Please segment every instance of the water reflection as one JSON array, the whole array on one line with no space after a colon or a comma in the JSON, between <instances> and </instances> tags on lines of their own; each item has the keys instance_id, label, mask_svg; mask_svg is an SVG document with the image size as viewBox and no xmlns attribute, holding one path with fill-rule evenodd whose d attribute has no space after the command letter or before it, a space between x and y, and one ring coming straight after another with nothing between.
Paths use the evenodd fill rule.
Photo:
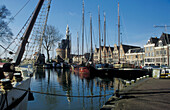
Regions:
<instances>
[{"instance_id":1,"label":"water reflection","mask_svg":"<svg viewBox=\"0 0 170 110\"><path fill-rule=\"evenodd\" d=\"M111 95L107 96L99 97L93 97L87 98L86 96L104 95L109 94L114 92L114 87L113 89L114 83L114 79L112 78L102 78L93 76L93 74L72 73L68 70L57 69L55 70L37 70L37 71L32 79L31 86L31 90L36 91L54 94L70 95L65 97L50 95L46 95L38 94L34 93L35 100L31 102L28 103L28 109L31 110L39 109L46 110L67 109L71 109L78 110L76 109L93 110L100 109L102 106L108 99ZM81 96L79 97L71 97L73 96ZM81 97L84 96L86 97Z\"/></svg>"}]
</instances>

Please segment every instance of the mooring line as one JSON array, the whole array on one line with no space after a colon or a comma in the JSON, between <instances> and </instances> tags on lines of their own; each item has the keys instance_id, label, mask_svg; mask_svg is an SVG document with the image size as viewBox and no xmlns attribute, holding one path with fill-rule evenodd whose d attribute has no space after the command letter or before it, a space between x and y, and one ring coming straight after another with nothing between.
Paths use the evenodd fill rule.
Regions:
<instances>
[{"instance_id":1,"label":"mooring line","mask_svg":"<svg viewBox=\"0 0 170 110\"><path fill-rule=\"evenodd\" d=\"M84 98L82 97L88 98L101 97L106 96L113 95L113 93L102 95L86 96L77 96L65 95L52 93L49 93L36 91L27 90L19 88L13 87L13 89L24 91L28 91L29 92L43 94L57 96L70 97L77 97Z\"/></svg>"}]
</instances>

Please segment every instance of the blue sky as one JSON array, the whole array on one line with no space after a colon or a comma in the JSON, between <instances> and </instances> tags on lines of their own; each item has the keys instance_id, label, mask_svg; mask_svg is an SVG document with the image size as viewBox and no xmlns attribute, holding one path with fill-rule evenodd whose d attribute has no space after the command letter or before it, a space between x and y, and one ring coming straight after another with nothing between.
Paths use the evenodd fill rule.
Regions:
<instances>
[{"instance_id":1,"label":"blue sky","mask_svg":"<svg viewBox=\"0 0 170 110\"><path fill-rule=\"evenodd\" d=\"M163 28L154 28L153 25L170 25L169 21L170 21L170 0L84 0L85 2L85 35L86 39L90 39L90 29L89 31L90 25L90 21L89 12L93 13L92 14L93 30L93 40L94 38L93 44L98 46L98 9L98 5L100 6L101 32L103 34L104 23L103 12L107 13L106 14L106 23L107 45L113 46L117 41L118 32L117 31L117 7L118 1L120 4L120 17L121 29L120 27L121 33L121 37L123 44L135 45L143 47L143 45L147 43L148 39L152 36L160 37L161 33L166 30ZM77 32L79 32L79 37L81 37L82 13L82 0L52 0L52 2L48 22L48 24L54 25L63 34L65 39L65 34L67 23L69 26L72 38L72 53L74 53L77 47ZM10 26L15 35L17 34L26 21L37 4L38 0L30 0L29 4L22 11L9 26ZM26 0L0 0L0 5L6 5L9 10L11 11L12 15L16 14L19 9L28 1ZM90 45L89 41L85 41L85 48ZM168 27L168 32L170 30Z\"/></svg>"}]
</instances>

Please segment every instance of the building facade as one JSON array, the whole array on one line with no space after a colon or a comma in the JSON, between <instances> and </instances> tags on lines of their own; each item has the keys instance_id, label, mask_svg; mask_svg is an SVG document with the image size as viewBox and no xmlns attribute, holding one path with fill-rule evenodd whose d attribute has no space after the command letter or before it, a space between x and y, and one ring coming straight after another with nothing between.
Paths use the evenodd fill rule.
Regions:
<instances>
[{"instance_id":1,"label":"building facade","mask_svg":"<svg viewBox=\"0 0 170 110\"><path fill-rule=\"evenodd\" d=\"M145 56L144 65L147 66L154 65L159 66L164 65L169 66L169 61L170 63L169 56L169 50L170 38L170 34L162 33L161 37L160 38L154 37L156 38L151 37L148 41L146 45L144 45L145 51Z\"/></svg>"},{"instance_id":2,"label":"building facade","mask_svg":"<svg viewBox=\"0 0 170 110\"><path fill-rule=\"evenodd\" d=\"M120 48L115 44L114 43L114 47L101 46L100 48L95 48L94 54L93 59L94 57L94 62L97 63L107 63L114 64L119 63L119 60L120 62L121 63L125 63L127 62L126 59L125 53L130 49L136 48L140 48L140 47L128 45L122 45L121 43ZM120 61L119 59L119 48L120 49ZM100 51L101 53L101 60L100 57Z\"/></svg>"},{"instance_id":3,"label":"building facade","mask_svg":"<svg viewBox=\"0 0 170 110\"><path fill-rule=\"evenodd\" d=\"M136 48L134 49L129 49L127 53L125 54L126 58L126 62L132 64L136 65L137 66L143 66L144 64L145 53L144 48Z\"/></svg>"}]
</instances>

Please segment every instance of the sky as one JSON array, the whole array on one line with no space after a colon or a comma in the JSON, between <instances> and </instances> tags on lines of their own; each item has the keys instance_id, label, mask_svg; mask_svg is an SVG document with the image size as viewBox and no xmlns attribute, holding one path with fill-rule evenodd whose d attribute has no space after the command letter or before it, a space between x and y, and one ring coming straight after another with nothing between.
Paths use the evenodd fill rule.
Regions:
<instances>
[{"instance_id":1,"label":"sky","mask_svg":"<svg viewBox=\"0 0 170 110\"><path fill-rule=\"evenodd\" d=\"M101 36L103 39L104 25L104 18L103 14L106 13L106 46L112 46L117 43L118 39L118 1L120 5L120 25L121 41L123 44L130 45L139 46L143 47L151 37L160 37L163 31L164 33L166 28L155 28L154 25L162 26L166 25L170 26L170 0L84 0L85 6L85 40L86 38L84 49L86 52L90 50L90 13L92 13L92 21L93 43L93 48L99 44L98 17L98 4L100 7L100 12ZM72 53L76 53L77 47L77 31L80 38L80 44L81 46L82 23L82 0L52 0L51 7L47 24L55 26L63 34L63 38L65 38L66 29L67 23L70 30L72 42ZM10 27L15 36L24 24L37 4L39 0L30 0L27 6L15 17L13 22L9 24ZM17 13L28 0L0 0L0 5L5 5L11 12L13 17ZM169 33L170 28L167 28L167 32Z\"/></svg>"}]
</instances>

